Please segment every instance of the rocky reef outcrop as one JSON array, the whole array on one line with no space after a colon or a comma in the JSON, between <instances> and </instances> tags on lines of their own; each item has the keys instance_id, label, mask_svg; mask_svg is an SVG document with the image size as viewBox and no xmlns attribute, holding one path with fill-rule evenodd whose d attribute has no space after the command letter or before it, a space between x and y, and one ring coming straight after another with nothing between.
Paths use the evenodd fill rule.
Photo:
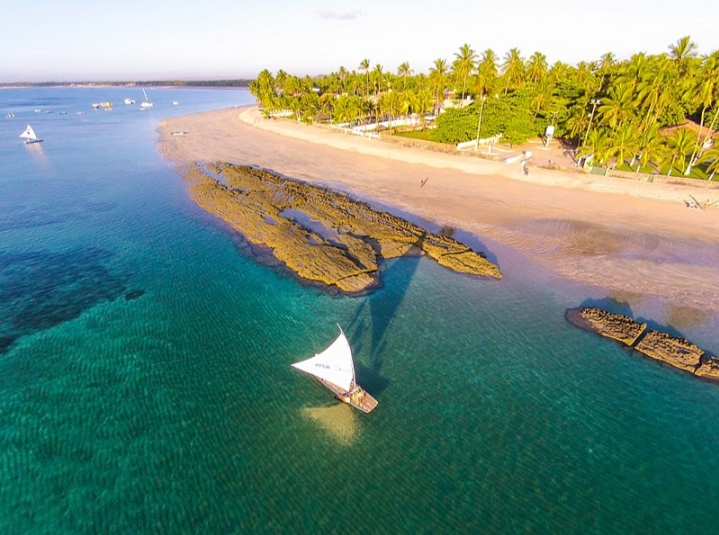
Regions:
<instances>
[{"instance_id":1,"label":"rocky reef outcrop","mask_svg":"<svg viewBox=\"0 0 719 535\"><path fill-rule=\"evenodd\" d=\"M719 358L709 354L694 344L684 338L675 336L663 331L651 329L647 331L647 324L639 322L625 316L594 307L567 310L565 316L568 321L574 325L583 329L617 341L650 358L670 365L681 370L706 379L719 380Z\"/></svg>"},{"instance_id":2,"label":"rocky reef outcrop","mask_svg":"<svg viewBox=\"0 0 719 535\"><path fill-rule=\"evenodd\" d=\"M380 260L399 257L414 252L421 252L452 270L463 273L498 278L502 277L500 269L481 254L452 238L431 233L403 219L373 208L346 195L291 179L257 168L219 162L203 168L197 164L185 174L190 184L190 193L199 206L227 222L251 244L268 247L275 258L303 279L334 287L346 294L366 293L380 285Z\"/></svg>"},{"instance_id":3,"label":"rocky reef outcrop","mask_svg":"<svg viewBox=\"0 0 719 535\"><path fill-rule=\"evenodd\" d=\"M591 307L578 309L571 309L567 311L565 316L568 321L574 325L588 331L610 338L628 346L632 346L638 339L646 329L648 324L637 322L625 316L614 314L599 308Z\"/></svg>"},{"instance_id":4,"label":"rocky reef outcrop","mask_svg":"<svg viewBox=\"0 0 719 535\"><path fill-rule=\"evenodd\" d=\"M701 366L701 358L704 353L704 351L686 339L680 338L658 330L649 330L635 347L637 351L653 359L667 363L677 368L693 373Z\"/></svg>"}]
</instances>

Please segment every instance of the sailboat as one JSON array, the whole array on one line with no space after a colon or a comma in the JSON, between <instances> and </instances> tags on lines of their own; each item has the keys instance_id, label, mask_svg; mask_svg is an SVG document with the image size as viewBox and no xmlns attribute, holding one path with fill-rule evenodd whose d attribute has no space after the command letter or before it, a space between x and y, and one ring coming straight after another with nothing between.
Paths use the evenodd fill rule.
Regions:
<instances>
[{"instance_id":1,"label":"sailboat","mask_svg":"<svg viewBox=\"0 0 719 535\"><path fill-rule=\"evenodd\" d=\"M371 412L379 403L356 383L353 359L351 349L344 333L339 325L340 334L336 340L322 352L309 359L292 364L296 368L313 376L336 395L337 399L367 413Z\"/></svg>"},{"instance_id":2,"label":"sailboat","mask_svg":"<svg viewBox=\"0 0 719 535\"><path fill-rule=\"evenodd\" d=\"M28 124L25 131L20 134L19 137L25 139L25 144L37 143L43 141L38 138L33 128Z\"/></svg>"},{"instance_id":3,"label":"sailboat","mask_svg":"<svg viewBox=\"0 0 719 535\"><path fill-rule=\"evenodd\" d=\"M140 109L143 110L153 107L154 103L150 102L147 96L144 88L142 88L143 93L144 97L144 101L140 104Z\"/></svg>"}]
</instances>

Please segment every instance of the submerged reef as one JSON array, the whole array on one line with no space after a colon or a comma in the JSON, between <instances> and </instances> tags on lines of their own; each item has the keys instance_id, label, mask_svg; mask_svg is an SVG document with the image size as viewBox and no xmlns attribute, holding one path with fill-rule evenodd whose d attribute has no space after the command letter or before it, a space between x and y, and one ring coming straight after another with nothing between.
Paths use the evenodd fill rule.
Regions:
<instances>
[{"instance_id":1,"label":"submerged reef","mask_svg":"<svg viewBox=\"0 0 719 535\"><path fill-rule=\"evenodd\" d=\"M333 287L346 294L363 294L380 286L380 261L415 253L425 254L442 265L457 272L500 279L502 275L498 267L478 252L452 238L431 233L403 219L375 209L344 194L308 184L253 167L218 162L205 168L195 164L185 175L190 184L189 192L199 206L227 222L252 245L268 247L275 258L302 279Z\"/></svg>"}]
</instances>

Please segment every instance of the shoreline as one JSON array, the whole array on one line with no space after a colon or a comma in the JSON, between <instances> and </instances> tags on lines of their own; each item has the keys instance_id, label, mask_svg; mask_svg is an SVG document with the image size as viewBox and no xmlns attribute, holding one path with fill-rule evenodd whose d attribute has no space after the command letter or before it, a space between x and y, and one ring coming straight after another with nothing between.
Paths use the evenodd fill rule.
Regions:
<instances>
[{"instance_id":1,"label":"shoreline","mask_svg":"<svg viewBox=\"0 0 719 535\"><path fill-rule=\"evenodd\" d=\"M584 283L622 301L640 300L645 296L657 297L675 306L719 313L719 286L713 283L719 275L719 209L689 210L684 203L692 194L702 202L719 200L719 189L622 179L532 167L529 177L523 176L519 165L428 151L352 136L315 126L261 118L256 106L207 112L164 120L159 127L159 150L163 157L178 166L218 161L254 165L313 184L341 190L355 198L408 213L441 226L452 227L510 247L562 277ZM187 135L172 137L171 131L183 130Z\"/></svg>"}]
</instances>

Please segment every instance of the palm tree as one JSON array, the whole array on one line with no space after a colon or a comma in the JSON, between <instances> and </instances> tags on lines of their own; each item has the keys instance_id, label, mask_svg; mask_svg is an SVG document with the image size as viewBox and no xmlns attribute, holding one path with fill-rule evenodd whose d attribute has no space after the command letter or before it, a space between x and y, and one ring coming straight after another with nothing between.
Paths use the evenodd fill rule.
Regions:
<instances>
[{"instance_id":1,"label":"palm tree","mask_svg":"<svg viewBox=\"0 0 719 535\"><path fill-rule=\"evenodd\" d=\"M615 158L613 168L620 166L625 162L626 158L629 154L636 154L639 138L637 130L631 123L626 123L621 125L610 139L604 155L606 159Z\"/></svg>"},{"instance_id":2,"label":"palm tree","mask_svg":"<svg viewBox=\"0 0 719 535\"><path fill-rule=\"evenodd\" d=\"M277 93L283 93L284 91L288 76L289 76L283 69L279 69L275 78L276 90Z\"/></svg>"},{"instance_id":3,"label":"palm tree","mask_svg":"<svg viewBox=\"0 0 719 535\"><path fill-rule=\"evenodd\" d=\"M301 106L303 114L302 118L305 120L312 121L316 115L319 110L321 106L318 96L313 92L305 92L300 98Z\"/></svg>"},{"instance_id":4,"label":"palm tree","mask_svg":"<svg viewBox=\"0 0 719 535\"><path fill-rule=\"evenodd\" d=\"M624 83L633 89L639 84L642 79L646 77L646 73L650 67L650 62L645 53L641 52L632 56L628 63L624 64L618 78L617 83Z\"/></svg>"},{"instance_id":5,"label":"palm tree","mask_svg":"<svg viewBox=\"0 0 719 535\"><path fill-rule=\"evenodd\" d=\"M330 117L330 123L332 123L334 118L334 113L335 95L328 92L323 94L319 98L319 108L322 112Z\"/></svg>"},{"instance_id":6,"label":"palm tree","mask_svg":"<svg viewBox=\"0 0 719 535\"><path fill-rule=\"evenodd\" d=\"M407 118L414 110L415 97L415 93L412 89L399 93L400 107L400 113Z\"/></svg>"},{"instance_id":7,"label":"palm tree","mask_svg":"<svg viewBox=\"0 0 719 535\"><path fill-rule=\"evenodd\" d=\"M466 86L466 80L469 74L474 70L477 57L475 51L471 49L470 45L465 43L465 44L461 46L459 52L455 54L455 60L452 65L453 72L456 79L462 79L462 91L460 97L462 99L464 98Z\"/></svg>"},{"instance_id":8,"label":"palm tree","mask_svg":"<svg viewBox=\"0 0 719 535\"><path fill-rule=\"evenodd\" d=\"M431 110L433 102L433 96L431 91L427 89L420 89L416 94L414 99L413 108L416 113L419 114L423 125L424 125L425 119L426 114Z\"/></svg>"},{"instance_id":9,"label":"palm tree","mask_svg":"<svg viewBox=\"0 0 719 535\"><path fill-rule=\"evenodd\" d=\"M359 68L365 72L366 78L366 94L369 94L369 80L370 60L368 59L363 59L360 63Z\"/></svg>"},{"instance_id":10,"label":"palm tree","mask_svg":"<svg viewBox=\"0 0 719 535\"><path fill-rule=\"evenodd\" d=\"M373 85L375 88L375 94L377 94L381 91L384 75L383 68L380 64L376 64L376 65L371 74L373 79Z\"/></svg>"},{"instance_id":11,"label":"palm tree","mask_svg":"<svg viewBox=\"0 0 719 535\"><path fill-rule=\"evenodd\" d=\"M667 175L671 175L676 160L679 159L680 166L681 168L686 161L687 155L691 152L694 142L690 131L685 128L678 128L675 132L667 141L667 148L666 157L671 159Z\"/></svg>"},{"instance_id":12,"label":"palm tree","mask_svg":"<svg viewBox=\"0 0 719 535\"><path fill-rule=\"evenodd\" d=\"M406 90L406 78L414 72L410 67L408 62L403 62L398 68L398 76L401 76L403 79L403 91Z\"/></svg>"},{"instance_id":13,"label":"palm tree","mask_svg":"<svg viewBox=\"0 0 719 535\"><path fill-rule=\"evenodd\" d=\"M497 61L497 57L493 50L487 49L482 53L482 57L477 66L477 73L473 87L475 94L483 95L490 94L495 94L495 89L497 81L498 72Z\"/></svg>"},{"instance_id":14,"label":"palm tree","mask_svg":"<svg viewBox=\"0 0 719 535\"><path fill-rule=\"evenodd\" d=\"M575 106L570 109L569 116L566 121L565 126L570 138L575 140L580 139L583 133L586 132L589 125L589 115L586 111L586 106L583 107L579 106Z\"/></svg>"},{"instance_id":15,"label":"palm tree","mask_svg":"<svg viewBox=\"0 0 719 535\"><path fill-rule=\"evenodd\" d=\"M719 148L716 147L706 152L700 157L699 162L701 163L708 162L708 165L705 172L710 173L708 180L712 181L716 173L719 169Z\"/></svg>"},{"instance_id":16,"label":"palm tree","mask_svg":"<svg viewBox=\"0 0 719 535\"><path fill-rule=\"evenodd\" d=\"M445 81L448 71L447 60L439 58L434 61L433 67L430 68L429 78L432 82L435 88L435 110L434 115L438 114L440 95L444 96Z\"/></svg>"},{"instance_id":17,"label":"palm tree","mask_svg":"<svg viewBox=\"0 0 719 535\"><path fill-rule=\"evenodd\" d=\"M566 80L569 78L569 74L571 70L571 67L563 62L557 61L551 67L548 72L548 77L552 83L556 83L561 80Z\"/></svg>"},{"instance_id":18,"label":"palm tree","mask_svg":"<svg viewBox=\"0 0 719 535\"><path fill-rule=\"evenodd\" d=\"M539 112L547 109L554 92L554 86L548 78L544 78L536 85L533 98L532 99L531 105L534 110L535 117Z\"/></svg>"},{"instance_id":19,"label":"palm tree","mask_svg":"<svg viewBox=\"0 0 719 535\"><path fill-rule=\"evenodd\" d=\"M610 91L608 97L602 99L602 103L597 110L598 112L601 124L605 124L612 128L617 128L627 121L632 117L632 113L636 105L632 89L626 85L616 85Z\"/></svg>"},{"instance_id":20,"label":"palm tree","mask_svg":"<svg viewBox=\"0 0 719 535\"><path fill-rule=\"evenodd\" d=\"M482 54L481 60L479 64L479 70L483 71L486 76L491 76L496 78L498 74L498 58L495 52L491 49L486 49Z\"/></svg>"},{"instance_id":21,"label":"palm tree","mask_svg":"<svg viewBox=\"0 0 719 535\"><path fill-rule=\"evenodd\" d=\"M382 112L390 117L390 121L393 121L397 113L401 110L402 104L402 100L399 93L395 92L389 92L382 96L380 103L380 108Z\"/></svg>"},{"instance_id":22,"label":"palm tree","mask_svg":"<svg viewBox=\"0 0 719 535\"><path fill-rule=\"evenodd\" d=\"M659 132L659 124L655 122L650 125L640 136L638 140L637 147L638 155L631 160L630 167L631 167L636 159L639 158L639 165L636 171L638 172L642 167L646 167L650 163L650 158L658 153L662 147L663 139Z\"/></svg>"},{"instance_id":23,"label":"palm tree","mask_svg":"<svg viewBox=\"0 0 719 535\"><path fill-rule=\"evenodd\" d=\"M578 152L579 156L590 158L591 157L596 157L598 165L603 165L606 159L605 154L608 144L608 139L606 136L604 131L600 129L594 129L588 135Z\"/></svg>"},{"instance_id":24,"label":"palm tree","mask_svg":"<svg viewBox=\"0 0 719 535\"><path fill-rule=\"evenodd\" d=\"M536 84L546 75L548 66L546 56L536 51L529 59L526 66L526 74L528 79L532 82Z\"/></svg>"},{"instance_id":25,"label":"palm tree","mask_svg":"<svg viewBox=\"0 0 719 535\"><path fill-rule=\"evenodd\" d=\"M351 119L350 100L347 95L341 95L336 98L334 105L334 120L340 124L349 122Z\"/></svg>"},{"instance_id":26,"label":"palm tree","mask_svg":"<svg viewBox=\"0 0 719 535\"><path fill-rule=\"evenodd\" d=\"M275 95L275 81L271 73L266 68L260 72L255 80L250 83L250 90L257 100L262 108L271 109L273 99Z\"/></svg>"},{"instance_id":27,"label":"palm tree","mask_svg":"<svg viewBox=\"0 0 719 535\"><path fill-rule=\"evenodd\" d=\"M702 140L702 130L704 126L706 117L706 113L709 108L719 102L719 51L715 51L714 53L704 58L697 80L696 89L697 99L702 107L701 112L700 126L695 145L688 165L684 173L685 175L689 175L697 157L697 153L709 140L719 113L715 110L713 119L704 139Z\"/></svg>"},{"instance_id":28,"label":"palm tree","mask_svg":"<svg viewBox=\"0 0 719 535\"><path fill-rule=\"evenodd\" d=\"M597 88L597 92L601 92L604 88L605 77L609 76L614 67L616 63L616 58L612 52L607 52L600 58L599 62L599 66L596 73L601 75L600 83Z\"/></svg>"},{"instance_id":29,"label":"palm tree","mask_svg":"<svg viewBox=\"0 0 719 535\"><path fill-rule=\"evenodd\" d=\"M340 66L337 75L339 79L340 83L340 89L344 94L346 87L346 82L349 75L349 73L344 66Z\"/></svg>"},{"instance_id":30,"label":"palm tree","mask_svg":"<svg viewBox=\"0 0 719 535\"><path fill-rule=\"evenodd\" d=\"M502 71L502 75L505 79L505 85L504 94L506 95L511 84L513 87L516 82L521 82L524 71L524 61L518 48L512 48L505 56L501 67Z\"/></svg>"},{"instance_id":31,"label":"palm tree","mask_svg":"<svg viewBox=\"0 0 719 535\"><path fill-rule=\"evenodd\" d=\"M690 36L685 36L678 40L676 44L669 46L670 56L677 65L680 76L684 76L688 70L688 66L691 61L696 55L697 45L691 41Z\"/></svg>"},{"instance_id":32,"label":"palm tree","mask_svg":"<svg viewBox=\"0 0 719 535\"><path fill-rule=\"evenodd\" d=\"M347 86L346 90L354 95L361 96L365 96L367 93L362 91L364 82L357 74L354 70L348 80Z\"/></svg>"},{"instance_id":33,"label":"palm tree","mask_svg":"<svg viewBox=\"0 0 719 535\"><path fill-rule=\"evenodd\" d=\"M596 81L596 77L594 74L594 65L586 62L581 62L576 66L575 77L577 86L586 94L593 94L594 89L597 85Z\"/></svg>"},{"instance_id":34,"label":"palm tree","mask_svg":"<svg viewBox=\"0 0 719 535\"><path fill-rule=\"evenodd\" d=\"M643 128L654 122L668 101L669 91L667 90L671 85L671 70L669 67L669 61L666 57L662 56L652 62L645 77L640 80L637 86L637 98L640 105L645 111L644 115Z\"/></svg>"},{"instance_id":35,"label":"palm tree","mask_svg":"<svg viewBox=\"0 0 719 535\"><path fill-rule=\"evenodd\" d=\"M410 79L411 86L418 90L425 89L429 89L431 84L426 74L420 72Z\"/></svg>"}]
</instances>

